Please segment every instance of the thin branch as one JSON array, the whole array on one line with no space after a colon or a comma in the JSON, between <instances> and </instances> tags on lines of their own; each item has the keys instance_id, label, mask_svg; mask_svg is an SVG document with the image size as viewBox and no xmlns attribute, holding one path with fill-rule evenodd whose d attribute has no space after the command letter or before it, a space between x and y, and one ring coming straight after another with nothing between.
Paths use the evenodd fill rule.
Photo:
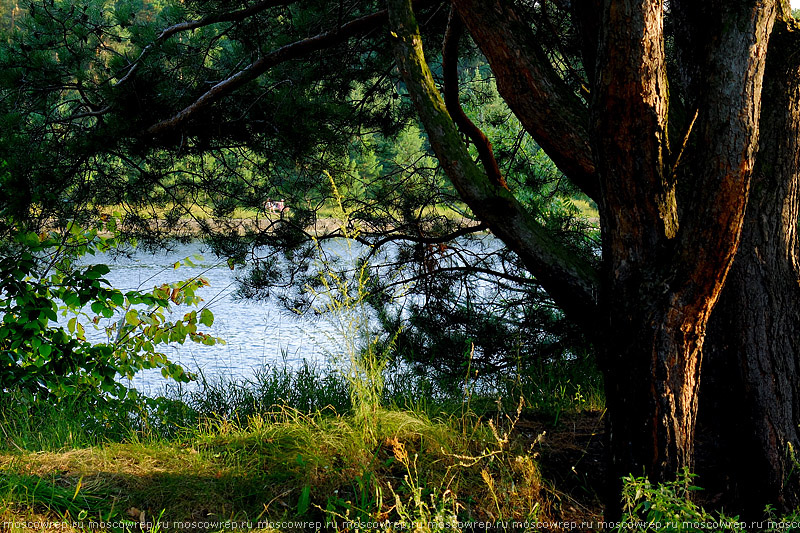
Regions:
<instances>
[{"instance_id":1,"label":"thin branch","mask_svg":"<svg viewBox=\"0 0 800 533\"><path fill-rule=\"evenodd\" d=\"M190 31L202 27L222 22L238 22L253 15L270 8L287 5L292 3L296 0L267 0L247 8L232 12L213 15L194 21L187 21L173 25L163 30L156 39L145 47L137 58L129 65L127 74L116 83L117 86L124 83L131 78L144 58L150 54L158 44L168 39L179 32Z\"/></svg>"},{"instance_id":2,"label":"thin branch","mask_svg":"<svg viewBox=\"0 0 800 533\"><path fill-rule=\"evenodd\" d=\"M361 237L355 239L359 242L371 246L373 250L369 255L370 258L380 248L390 242L399 241L412 242L422 244L441 244L449 242L459 237L487 230L487 226L481 222L480 224L462 228L442 236L435 237L414 236L403 234L399 234L389 235L374 243L368 239Z\"/></svg>"},{"instance_id":3,"label":"thin branch","mask_svg":"<svg viewBox=\"0 0 800 533\"><path fill-rule=\"evenodd\" d=\"M153 125L146 130L146 134L159 135L176 128L188 121L193 115L265 73L271 68L284 62L302 57L319 50L340 44L357 35L371 32L385 25L389 19L387 10L380 11L354 20L330 32L325 32L309 38L288 44L277 49L251 64L239 72L216 84L191 104L170 118ZM424 3L420 0L416 3Z\"/></svg>"},{"instance_id":4,"label":"thin branch","mask_svg":"<svg viewBox=\"0 0 800 533\"><path fill-rule=\"evenodd\" d=\"M427 271L408 278L404 278L381 286L381 289L385 289L414 282L446 273L482 274L524 285L539 285L535 278L528 278L485 268L470 266L455 266L451 267L440 267L428 272Z\"/></svg>"},{"instance_id":5,"label":"thin branch","mask_svg":"<svg viewBox=\"0 0 800 533\"><path fill-rule=\"evenodd\" d=\"M112 108L110 105L95 111L91 111L79 113L70 116L63 121L72 121L83 118L92 117L98 117L108 113Z\"/></svg>"},{"instance_id":6,"label":"thin branch","mask_svg":"<svg viewBox=\"0 0 800 533\"><path fill-rule=\"evenodd\" d=\"M675 178L677 174L678 167L681 161L681 158L688 143L688 141L695 123L698 117L699 109L695 109L695 111L684 136L678 152L671 167L668 179L670 183L674 183Z\"/></svg>"}]
</instances>

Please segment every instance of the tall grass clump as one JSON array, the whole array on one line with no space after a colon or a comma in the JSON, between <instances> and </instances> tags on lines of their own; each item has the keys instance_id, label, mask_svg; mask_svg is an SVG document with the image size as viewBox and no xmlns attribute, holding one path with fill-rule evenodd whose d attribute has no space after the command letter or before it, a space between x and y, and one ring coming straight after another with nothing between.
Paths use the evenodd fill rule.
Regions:
<instances>
[{"instance_id":1,"label":"tall grass clump","mask_svg":"<svg viewBox=\"0 0 800 533\"><path fill-rule=\"evenodd\" d=\"M285 357L282 362L255 368L253 377L236 379L219 376L212 379L206 377L202 371L198 371L199 380L190 388L177 384L165 389L165 396L189 409L189 416L183 423L193 425L197 418L211 418L218 417L228 419L239 417L245 419L249 416L266 413L284 407L307 413L311 413L328 408L341 413L348 412L352 406L347 382L331 368L304 360L298 366L291 364Z\"/></svg>"},{"instance_id":2,"label":"tall grass clump","mask_svg":"<svg viewBox=\"0 0 800 533\"><path fill-rule=\"evenodd\" d=\"M384 375L393 342L382 338L372 331L370 308L367 303L370 287L369 262L360 260L354 261L353 241L358 237L359 229L351 226L350 218L342 203L342 197L331 174L327 173L336 201L337 213L345 246L344 257L336 258L346 264L344 271L337 271L334 267L334 261L327 261L317 241L318 258L315 267L318 273L313 283L305 288L317 302L316 311L323 315L334 328L335 333L329 340L340 349L334 352L329 352L334 366L341 373L348 385L353 413L356 419L362 422L364 433L371 434L377 421L376 415L383 402L385 381ZM375 435L370 435L373 442Z\"/></svg>"},{"instance_id":3,"label":"tall grass clump","mask_svg":"<svg viewBox=\"0 0 800 533\"><path fill-rule=\"evenodd\" d=\"M129 436L133 430L136 413L140 412L139 403L121 401L114 404L98 401L90 395L72 396L45 399L29 391L11 389L0 394L0 450L17 451L54 451L100 445L106 442L123 440Z\"/></svg>"},{"instance_id":4,"label":"tall grass clump","mask_svg":"<svg viewBox=\"0 0 800 533\"><path fill-rule=\"evenodd\" d=\"M596 366L594 358L587 353L578 357L568 360L558 360L538 361L521 368L510 381L506 380L506 393L512 397L524 397L529 408L536 411L553 417L556 424L562 412L600 411L605 407L605 397L602 375Z\"/></svg>"}]
</instances>

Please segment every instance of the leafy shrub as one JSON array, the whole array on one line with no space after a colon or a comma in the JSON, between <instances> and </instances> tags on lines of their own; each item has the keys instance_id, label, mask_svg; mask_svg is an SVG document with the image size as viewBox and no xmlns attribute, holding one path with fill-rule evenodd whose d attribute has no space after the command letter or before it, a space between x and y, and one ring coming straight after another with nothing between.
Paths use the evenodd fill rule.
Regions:
<instances>
[{"instance_id":1,"label":"leafy shrub","mask_svg":"<svg viewBox=\"0 0 800 533\"><path fill-rule=\"evenodd\" d=\"M219 340L197 330L200 325L211 326L214 317L208 309L192 310L176 321L165 317L173 304L198 305L202 300L194 292L208 283L203 277L156 287L150 291L129 291L124 293L111 287L103 277L110 271L104 264L84 265L79 261L82 257L111 249L117 245L115 219L111 218L88 230L71 223L66 232L36 233L20 231L4 242L0 262L0 389L27 391L34 394L60 397L89 392L101 397L104 392L120 398L137 398L136 391L127 389L115 379L120 376L131 377L141 370L160 368L163 375L181 382L187 382L193 377L157 350L158 345L174 342L183 343L186 339L213 345ZM107 341L94 343L85 336L87 326L105 331Z\"/></svg>"},{"instance_id":2,"label":"leafy shrub","mask_svg":"<svg viewBox=\"0 0 800 533\"><path fill-rule=\"evenodd\" d=\"M691 500L691 493L702 490L693 483L695 475L685 470L673 481L653 485L646 477L625 477L622 496L623 504L623 519L616 531L657 532L744 532L744 524L738 521L738 517L728 517L721 513L717 515L711 514Z\"/></svg>"}]
</instances>

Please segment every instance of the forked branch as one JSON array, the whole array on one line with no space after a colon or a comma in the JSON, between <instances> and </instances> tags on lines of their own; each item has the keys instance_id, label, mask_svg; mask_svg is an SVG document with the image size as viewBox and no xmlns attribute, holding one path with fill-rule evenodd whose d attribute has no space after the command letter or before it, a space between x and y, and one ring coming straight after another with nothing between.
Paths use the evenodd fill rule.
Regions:
<instances>
[{"instance_id":1,"label":"forked branch","mask_svg":"<svg viewBox=\"0 0 800 533\"><path fill-rule=\"evenodd\" d=\"M596 300L598 274L590 263L555 239L524 209L509 191L492 184L471 158L445 106L423 54L420 34L410 0L388 0L391 34L394 40L395 55L408 91L426 131L431 145L440 163L462 198L491 231L516 253L557 304L590 335L595 334Z\"/></svg>"},{"instance_id":2,"label":"forked branch","mask_svg":"<svg viewBox=\"0 0 800 533\"><path fill-rule=\"evenodd\" d=\"M443 47L442 65L443 71L443 91L444 101L448 111L461 132L470 139L477 149L479 157L490 180L501 187L508 189L507 183L503 177L493 152L492 144L487 137L467 116L460 105L458 86L458 47L460 38L463 32L463 24L455 9L451 7Z\"/></svg>"}]
</instances>

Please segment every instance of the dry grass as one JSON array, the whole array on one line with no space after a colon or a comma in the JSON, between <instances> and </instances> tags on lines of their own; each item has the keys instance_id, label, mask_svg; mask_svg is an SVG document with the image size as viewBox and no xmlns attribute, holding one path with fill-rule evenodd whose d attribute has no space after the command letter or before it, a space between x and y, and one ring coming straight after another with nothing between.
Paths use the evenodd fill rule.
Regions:
<instances>
[{"instance_id":1,"label":"dry grass","mask_svg":"<svg viewBox=\"0 0 800 533\"><path fill-rule=\"evenodd\" d=\"M442 513L454 520L525 520L548 515L550 492L541 477L533 450L473 416L433 420L417 412L382 409L374 414L372 430L365 432L362 420L330 413L307 415L288 409L242 421L220 420L206 422L196 433L180 442L128 442L60 452L0 453L0 481L6 481L0 492L0 520L7 522L63 521L81 514L82 520L122 519L155 523L159 514L164 522L250 521L291 519L321 521L327 519L426 519Z\"/></svg>"}]
</instances>

